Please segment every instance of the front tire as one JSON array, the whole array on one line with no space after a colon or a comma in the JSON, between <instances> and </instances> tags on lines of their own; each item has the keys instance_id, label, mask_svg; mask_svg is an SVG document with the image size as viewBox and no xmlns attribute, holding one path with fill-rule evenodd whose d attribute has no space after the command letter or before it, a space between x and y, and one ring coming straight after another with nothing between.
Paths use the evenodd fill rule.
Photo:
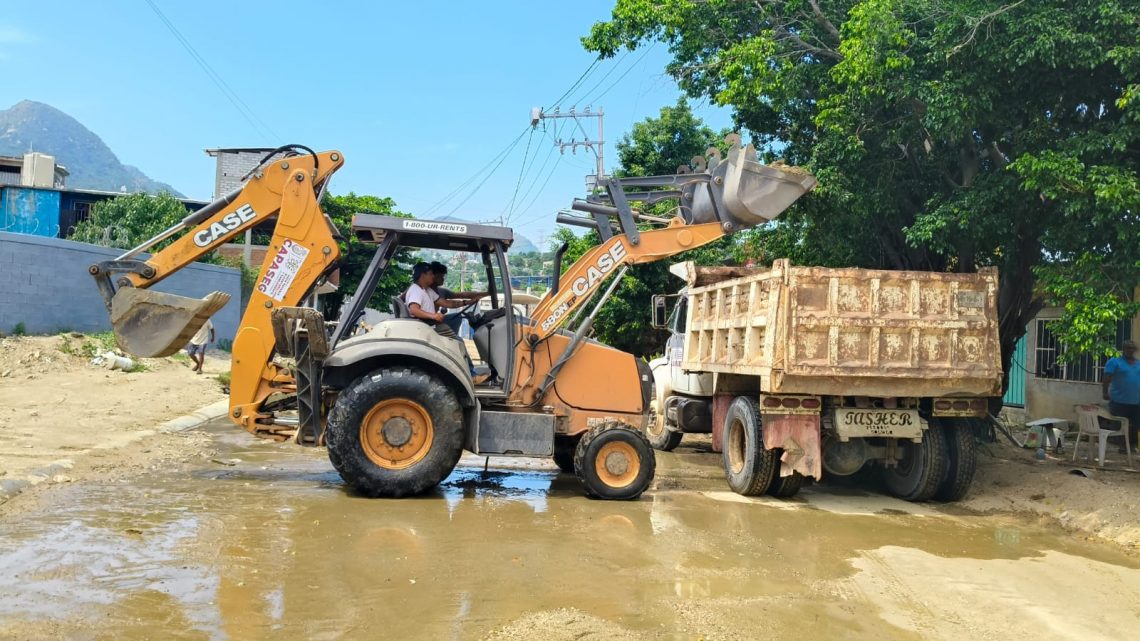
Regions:
<instances>
[{"instance_id":1,"label":"front tire","mask_svg":"<svg viewBox=\"0 0 1140 641\"><path fill-rule=\"evenodd\" d=\"M360 494L370 497L397 497L419 494L439 484L455 467L462 452L464 426L462 410L455 394L447 384L428 373L414 368L394 367L379 369L356 380L339 395L328 419L326 438L330 461L347 484Z\"/></svg>"},{"instance_id":2,"label":"front tire","mask_svg":"<svg viewBox=\"0 0 1140 641\"><path fill-rule=\"evenodd\" d=\"M896 466L883 469L883 480L889 492L896 497L913 502L930 500L938 490L945 476L946 470L946 452L947 448L945 434L939 423L933 421L923 433L922 441L918 444L903 440L900 444L905 450L905 455Z\"/></svg>"},{"instance_id":3,"label":"front tire","mask_svg":"<svg viewBox=\"0 0 1140 641\"><path fill-rule=\"evenodd\" d=\"M638 498L649 486L653 479L655 471L655 455L645 436L639 431L618 423L609 423L592 428L582 437L575 450L574 471L589 497L610 500L630 500Z\"/></svg>"},{"instance_id":4,"label":"front tire","mask_svg":"<svg viewBox=\"0 0 1140 641\"><path fill-rule=\"evenodd\" d=\"M724 437L722 454L726 480L733 491L744 496L756 496L764 494L769 488L778 470L779 462L776 452L764 449L762 428L759 407L756 401L744 396L733 399L726 414L723 433Z\"/></svg>"},{"instance_id":5,"label":"front tire","mask_svg":"<svg viewBox=\"0 0 1140 641\"><path fill-rule=\"evenodd\" d=\"M654 402L655 406L652 414L646 424L645 433L650 445L656 450L668 452L676 448L680 443L683 437L683 432L668 430L666 414L660 403Z\"/></svg>"}]
</instances>

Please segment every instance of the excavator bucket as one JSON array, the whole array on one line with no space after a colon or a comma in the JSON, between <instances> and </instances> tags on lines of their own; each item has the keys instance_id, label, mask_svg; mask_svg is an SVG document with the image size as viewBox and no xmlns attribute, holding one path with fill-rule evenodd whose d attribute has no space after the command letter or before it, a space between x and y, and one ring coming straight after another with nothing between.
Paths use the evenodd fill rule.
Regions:
<instances>
[{"instance_id":1,"label":"excavator bucket","mask_svg":"<svg viewBox=\"0 0 1140 641\"><path fill-rule=\"evenodd\" d=\"M721 223L730 223L737 229L753 228L776 218L795 201L816 186L817 180L809 173L797 167L761 164L752 145L741 147L737 143L729 151L726 160L710 162L709 172L714 176L713 189L722 190L719 195L723 203ZM690 222L701 223L718 221L717 211L707 189L692 187L693 207L693 218Z\"/></svg>"},{"instance_id":2,"label":"excavator bucket","mask_svg":"<svg viewBox=\"0 0 1140 641\"><path fill-rule=\"evenodd\" d=\"M200 300L151 290L125 287L118 290L112 299L111 322L117 343L125 352L138 357L165 357L173 354L186 345L211 316L222 308L232 298L227 293L215 291Z\"/></svg>"}]
</instances>

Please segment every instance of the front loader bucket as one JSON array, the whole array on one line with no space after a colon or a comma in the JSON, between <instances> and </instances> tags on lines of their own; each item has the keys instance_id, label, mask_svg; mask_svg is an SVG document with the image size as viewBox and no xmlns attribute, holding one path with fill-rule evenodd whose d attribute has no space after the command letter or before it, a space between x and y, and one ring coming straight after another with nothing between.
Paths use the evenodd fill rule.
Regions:
<instances>
[{"instance_id":1,"label":"front loader bucket","mask_svg":"<svg viewBox=\"0 0 1140 641\"><path fill-rule=\"evenodd\" d=\"M227 293L214 291L201 300L150 290L125 287L118 290L112 299L111 322L117 343L125 352L138 357L165 357L173 354L186 345L211 316L221 309L232 297Z\"/></svg>"},{"instance_id":2,"label":"front loader bucket","mask_svg":"<svg viewBox=\"0 0 1140 641\"><path fill-rule=\"evenodd\" d=\"M757 159L755 150L750 144L745 147L734 146L729 152L726 160L709 169L714 178L711 188L720 190L724 208L722 223L730 223L737 229L753 228L776 218L795 201L816 186L817 180L809 173L797 167L763 165ZM707 189L699 187L693 189L693 223L717 222L718 217Z\"/></svg>"}]
</instances>

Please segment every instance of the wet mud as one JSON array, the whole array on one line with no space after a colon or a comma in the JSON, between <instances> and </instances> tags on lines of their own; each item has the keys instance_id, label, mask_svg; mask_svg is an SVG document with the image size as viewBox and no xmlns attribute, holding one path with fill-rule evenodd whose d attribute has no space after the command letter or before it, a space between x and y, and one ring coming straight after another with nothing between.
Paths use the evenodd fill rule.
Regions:
<instances>
[{"instance_id":1,"label":"wet mud","mask_svg":"<svg viewBox=\"0 0 1140 641\"><path fill-rule=\"evenodd\" d=\"M0 639L485 639L1058 639L1124 639L1140 628L1140 562L1110 547L1088 543L1023 520L914 505L846 488L810 488L795 500L751 499L726 492L715 457L695 452L661 455L657 486L636 503L586 500L575 479L544 462L520 461L511 467L469 456L437 490L426 496L400 500L369 500L349 494L322 451L259 441L224 425L213 427L219 455L188 470L153 473L128 482L76 484L51 493L34 509L0 521Z\"/></svg>"}]
</instances>

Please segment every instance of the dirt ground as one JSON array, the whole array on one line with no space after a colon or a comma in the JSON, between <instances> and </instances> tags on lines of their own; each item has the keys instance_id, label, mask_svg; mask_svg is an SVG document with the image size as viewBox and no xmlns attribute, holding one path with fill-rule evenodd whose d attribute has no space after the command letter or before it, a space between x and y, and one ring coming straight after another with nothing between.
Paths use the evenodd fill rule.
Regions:
<instances>
[{"instance_id":1,"label":"dirt ground","mask_svg":"<svg viewBox=\"0 0 1140 641\"><path fill-rule=\"evenodd\" d=\"M0 483L12 486L23 479L35 484L78 480L88 473L153 464L158 459L184 455L202 448L207 439L200 435L157 435L156 428L165 421L226 398L216 375L229 371L228 355L211 349L203 375L192 374L188 358L141 359L142 371L127 372L90 365L91 351L103 351L96 338L68 334L48 337L7 337L0 339Z\"/></svg>"},{"instance_id":2,"label":"dirt ground","mask_svg":"<svg viewBox=\"0 0 1140 641\"><path fill-rule=\"evenodd\" d=\"M48 337L9 337L0 339L0 485L23 479L35 485L72 482L96 476L122 476L167 462L211 457L211 439L202 433L160 434L156 429L162 422L226 398L216 376L229 368L228 355L212 349L203 375L193 374L185 357L142 360L145 372L110 371L90 364L83 345L92 339L65 335ZM1121 470L1099 471L1085 468L1089 477L1072 474L1071 451L1036 462L1032 450L1021 450L1004 441L984 446L974 487L968 499L954 507L987 514L1030 514L1084 537L1100 539L1140 552L1140 474ZM579 613L563 612L570 630ZM685 442L702 439L699 435L689 435ZM0 513L20 508L7 504ZM676 484L670 479L661 479L659 484ZM1109 463L1123 468L1123 460Z\"/></svg>"},{"instance_id":3,"label":"dirt ground","mask_svg":"<svg viewBox=\"0 0 1140 641\"><path fill-rule=\"evenodd\" d=\"M1036 461L1031 450L1017 448L1004 441L984 447L972 492L960 507L984 513L1027 513L1053 521L1072 532L1109 541L1140 552L1140 472L1124 470L1126 463L1124 455L1109 454L1106 469L1097 470L1084 461L1072 462L1072 444L1060 455L1050 454L1046 461ZM1087 445L1082 445L1081 459L1087 451Z\"/></svg>"}]
</instances>

